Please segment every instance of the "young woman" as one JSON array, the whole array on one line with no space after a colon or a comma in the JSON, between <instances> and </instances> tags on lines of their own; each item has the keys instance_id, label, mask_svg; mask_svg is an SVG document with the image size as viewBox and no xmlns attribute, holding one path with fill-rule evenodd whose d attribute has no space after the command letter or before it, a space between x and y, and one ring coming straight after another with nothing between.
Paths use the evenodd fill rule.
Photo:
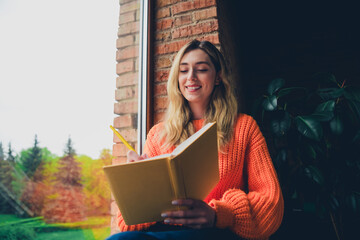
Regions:
<instances>
[{"instance_id":1,"label":"young woman","mask_svg":"<svg viewBox=\"0 0 360 240\"><path fill-rule=\"evenodd\" d=\"M209 42L195 40L183 46L175 58L170 73L167 87L169 103L166 117L163 122L156 125L149 131L144 150L146 154L139 156L134 152L129 152L128 161L137 161L150 157L172 152L175 147L202 127L206 123L216 121L218 128L219 156L219 169L220 179L218 183L205 200L191 199L179 199L172 202L173 205L187 206L188 210L175 211L163 213L164 223L149 223L129 226L125 224L120 213L118 219L121 233L113 235L108 239L259 239L266 239L277 230L281 223L283 215L283 199L277 176L270 157L265 140L253 118L244 114L238 114L238 108L223 57L216 47Z\"/></svg>"}]
</instances>

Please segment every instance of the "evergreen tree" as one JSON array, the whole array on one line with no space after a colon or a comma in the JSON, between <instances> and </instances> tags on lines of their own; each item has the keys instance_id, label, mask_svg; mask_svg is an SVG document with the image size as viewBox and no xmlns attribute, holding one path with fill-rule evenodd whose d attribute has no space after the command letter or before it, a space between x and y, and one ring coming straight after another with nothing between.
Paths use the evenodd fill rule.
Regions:
<instances>
[{"instance_id":1,"label":"evergreen tree","mask_svg":"<svg viewBox=\"0 0 360 240\"><path fill-rule=\"evenodd\" d=\"M33 180L40 181L41 181L41 169L43 161L42 151L40 147L38 145L39 143L37 139L37 135L35 135L34 144L32 148L21 156L21 161L24 171L28 177L32 179L35 177L36 179ZM35 176L36 171L38 171L36 175Z\"/></svg>"},{"instance_id":2,"label":"evergreen tree","mask_svg":"<svg viewBox=\"0 0 360 240\"><path fill-rule=\"evenodd\" d=\"M3 149L2 142L0 142L0 161L3 160L5 160L5 157Z\"/></svg>"},{"instance_id":3,"label":"evergreen tree","mask_svg":"<svg viewBox=\"0 0 360 240\"><path fill-rule=\"evenodd\" d=\"M5 157L2 145L2 143L0 143L0 183L1 187L0 202L0 212L3 213L12 213L13 210L9 204L6 199L7 199L8 193L11 194L13 193L12 182L14 181L13 170L13 162L15 158L12 154L11 144L9 144L9 154L7 160L5 160Z\"/></svg>"},{"instance_id":4,"label":"evergreen tree","mask_svg":"<svg viewBox=\"0 0 360 240\"><path fill-rule=\"evenodd\" d=\"M63 157L59 160L59 164L58 171L55 175L56 179L57 182L60 183L65 186L82 186L81 179L82 176L80 162L76 161L75 156L76 154L74 148L73 149L71 138L69 137L64 150L64 157Z\"/></svg>"},{"instance_id":5,"label":"evergreen tree","mask_svg":"<svg viewBox=\"0 0 360 240\"><path fill-rule=\"evenodd\" d=\"M76 154L74 147L73 149L73 145L70 135L66 144L66 146L64 150L65 157L66 156L75 156Z\"/></svg>"},{"instance_id":6,"label":"evergreen tree","mask_svg":"<svg viewBox=\"0 0 360 240\"><path fill-rule=\"evenodd\" d=\"M11 145L11 143L9 143L8 148L7 160L12 163L16 162L15 161L15 156L13 156L13 151Z\"/></svg>"},{"instance_id":7,"label":"evergreen tree","mask_svg":"<svg viewBox=\"0 0 360 240\"><path fill-rule=\"evenodd\" d=\"M1 183L10 191L12 191L12 182L14 179L12 172L13 174L13 162L15 158L12 154L11 144L9 144L9 152L10 156L9 154L6 161L3 152L2 145L1 143L0 150L0 155L2 155L2 157L0 157L0 183Z\"/></svg>"}]
</instances>

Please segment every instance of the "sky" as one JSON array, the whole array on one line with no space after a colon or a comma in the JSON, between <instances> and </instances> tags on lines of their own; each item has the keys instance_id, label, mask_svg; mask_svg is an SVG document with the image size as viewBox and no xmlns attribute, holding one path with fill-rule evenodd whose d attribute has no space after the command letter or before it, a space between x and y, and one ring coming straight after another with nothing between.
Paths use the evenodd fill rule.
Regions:
<instances>
[{"instance_id":1,"label":"sky","mask_svg":"<svg viewBox=\"0 0 360 240\"><path fill-rule=\"evenodd\" d=\"M0 0L0 140L6 153L10 142L15 153L33 146L36 134L41 148L45 147L58 156L62 156L67 141L70 136L77 154L98 158L102 149L112 149L112 133L109 127L115 117L113 113L114 97L116 86L116 45L119 11L119 0Z\"/></svg>"}]
</instances>

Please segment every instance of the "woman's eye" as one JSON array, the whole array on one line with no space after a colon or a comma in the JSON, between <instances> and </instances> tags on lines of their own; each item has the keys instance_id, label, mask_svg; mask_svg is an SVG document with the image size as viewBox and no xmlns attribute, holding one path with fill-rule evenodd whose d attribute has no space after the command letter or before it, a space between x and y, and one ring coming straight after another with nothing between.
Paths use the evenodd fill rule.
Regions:
<instances>
[{"instance_id":1,"label":"woman's eye","mask_svg":"<svg viewBox=\"0 0 360 240\"><path fill-rule=\"evenodd\" d=\"M189 70L180 70L181 73L185 73Z\"/></svg>"},{"instance_id":2,"label":"woman's eye","mask_svg":"<svg viewBox=\"0 0 360 240\"><path fill-rule=\"evenodd\" d=\"M197 71L201 72L205 72L209 70L207 69L198 69Z\"/></svg>"}]
</instances>

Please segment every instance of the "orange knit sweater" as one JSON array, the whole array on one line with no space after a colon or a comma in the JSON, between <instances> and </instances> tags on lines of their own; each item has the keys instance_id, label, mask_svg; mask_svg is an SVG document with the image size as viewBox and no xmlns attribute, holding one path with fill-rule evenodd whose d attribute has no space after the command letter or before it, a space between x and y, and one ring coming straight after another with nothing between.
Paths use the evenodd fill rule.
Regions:
<instances>
[{"instance_id":1,"label":"orange knit sweater","mask_svg":"<svg viewBox=\"0 0 360 240\"><path fill-rule=\"evenodd\" d=\"M241 237L248 239L266 239L277 230L281 223L283 215L283 200L280 186L267 147L265 140L256 123L252 117L244 114L240 114L237 120L232 139L219 153L219 169L220 179L218 183L204 201L208 203L216 211L217 219L216 226L220 228L229 228ZM165 150L161 147L163 142L159 140L159 134L162 129L162 123L156 125L149 131L145 147L145 152L151 157L171 152L175 147ZM141 224L129 226L124 223L120 212L118 216L120 231L128 231L145 229L154 223ZM193 123L197 131L203 126L204 120L194 120Z\"/></svg>"}]
</instances>

